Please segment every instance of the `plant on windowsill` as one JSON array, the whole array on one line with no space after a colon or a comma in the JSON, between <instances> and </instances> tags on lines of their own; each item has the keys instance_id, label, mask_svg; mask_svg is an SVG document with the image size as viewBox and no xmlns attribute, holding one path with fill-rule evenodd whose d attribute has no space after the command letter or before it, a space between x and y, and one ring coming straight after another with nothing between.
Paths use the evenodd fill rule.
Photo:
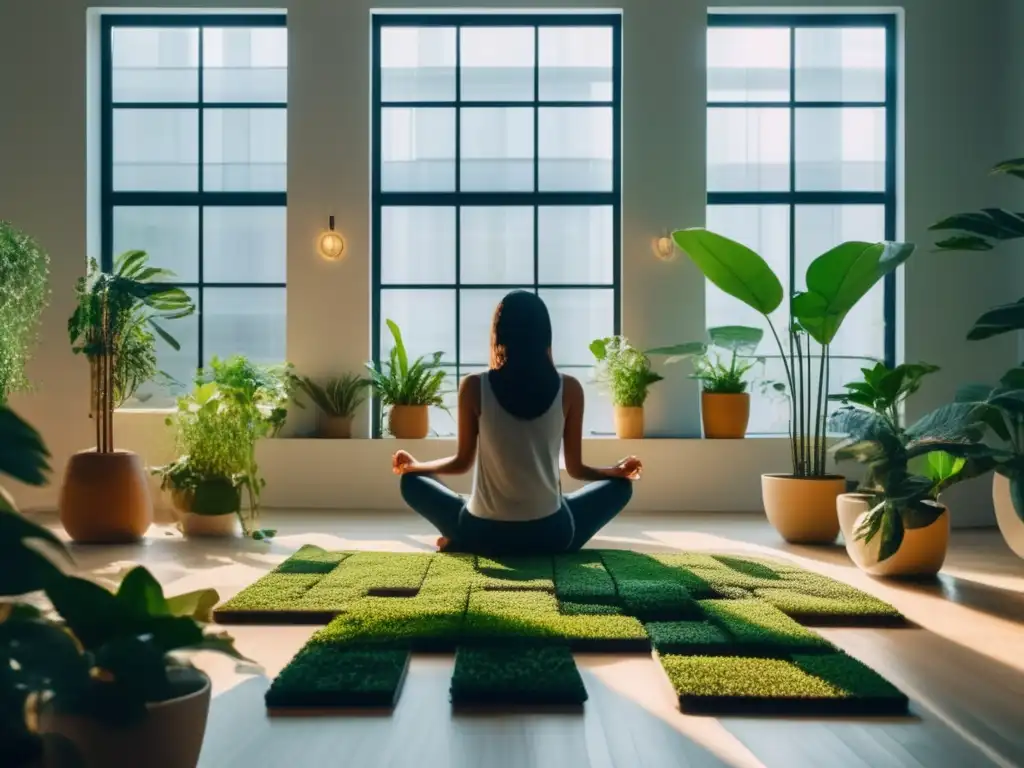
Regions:
<instances>
[{"instance_id":1,"label":"plant on windowsill","mask_svg":"<svg viewBox=\"0 0 1024 768\"><path fill-rule=\"evenodd\" d=\"M91 411L96 433L96 447L73 455L66 469L59 502L61 522L73 540L85 543L113 543L139 540L151 524L153 513L148 480L140 457L132 452L114 449L113 411L129 398L139 386L157 373L154 332L175 350L179 345L159 323L188 316L195 310L186 292L167 283L174 275L171 271L150 266L145 251L130 251L116 258L113 273L104 273L93 259L89 261L87 275L76 283L77 306L67 325L73 352L86 356L90 366Z\"/></svg>"},{"instance_id":2,"label":"plant on windowsill","mask_svg":"<svg viewBox=\"0 0 1024 768\"><path fill-rule=\"evenodd\" d=\"M651 370L651 362L647 354L635 349L623 335L593 340L589 348L596 360L595 379L610 395L613 402L615 431L618 439L641 439L644 435L644 405L652 385L663 380L663 376Z\"/></svg>"},{"instance_id":3,"label":"plant on windowsill","mask_svg":"<svg viewBox=\"0 0 1024 768\"><path fill-rule=\"evenodd\" d=\"M7 222L0 220L0 404L4 404L12 393L26 389L28 384L25 374L25 367L35 341L39 318L48 301L49 257L36 242Z\"/></svg>"},{"instance_id":4,"label":"plant on windowsill","mask_svg":"<svg viewBox=\"0 0 1024 768\"><path fill-rule=\"evenodd\" d=\"M908 427L902 426L900 415L905 400L919 389L923 378L939 369L929 364L905 364L892 368L878 362L873 368L862 368L863 379L845 385L846 393L830 397L845 405L830 417L829 428L845 437L831 449L837 460L853 459L866 467L866 474L858 492L841 494L837 501L838 516L848 554L858 567L874 576L933 576L940 571L947 552L950 526L949 512L939 495L952 485L990 471L994 462L992 450L978 442L984 432L983 413L972 403L953 403L936 409Z\"/></svg>"},{"instance_id":5,"label":"plant on windowsill","mask_svg":"<svg viewBox=\"0 0 1024 768\"><path fill-rule=\"evenodd\" d=\"M63 569L71 564L71 557L55 534L20 515L0 488L0 597L0 735L4 766L70 766L157 765L163 768L193 768L200 754L210 701L210 679L179 654L210 649L242 660L228 634L213 634L204 628L219 595L208 589L166 599L160 585L143 566L129 571L115 594L94 583L64 574ZM7 408L0 405L0 474L36 486L45 484L48 454L39 434ZM29 594L44 591L54 610L42 610Z\"/></svg>"},{"instance_id":6,"label":"plant on windowsill","mask_svg":"<svg viewBox=\"0 0 1024 768\"><path fill-rule=\"evenodd\" d=\"M371 381L361 376L349 373L340 377L332 378L321 384L308 377L293 376L293 388L305 394L317 407L319 416L318 435L323 438L336 439L349 439L352 435L352 425L355 412L365 402Z\"/></svg>"},{"instance_id":7,"label":"plant on windowsill","mask_svg":"<svg viewBox=\"0 0 1024 768\"><path fill-rule=\"evenodd\" d=\"M387 324L394 341L387 361L379 371L371 362L366 364L370 376L371 384L383 407L387 408L388 431L396 438L409 439L421 439L426 437L429 431L429 406L444 408L443 391L445 373L440 364L443 352L435 352L428 356L421 356L410 362L400 329L396 323L388 318Z\"/></svg>"},{"instance_id":8,"label":"plant on windowsill","mask_svg":"<svg viewBox=\"0 0 1024 768\"><path fill-rule=\"evenodd\" d=\"M789 430L792 470L789 474L762 474L762 495L768 520L785 539L792 543L832 543L839 531L835 505L837 496L846 490L845 478L829 473L826 464L826 432L830 347L850 310L881 280L905 262L915 250L912 244L845 242L817 257L809 266L805 278L806 291L793 293L788 300L786 343L780 337L771 316L784 302L784 286L763 258L744 245L700 227L673 232L674 243L693 260L711 282L763 315L778 347L784 369L791 414Z\"/></svg>"},{"instance_id":9,"label":"plant on windowsill","mask_svg":"<svg viewBox=\"0 0 1024 768\"><path fill-rule=\"evenodd\" d=\"M259 528L260 496L266 484L256 461L256 443L263 438L276 436L284 425L293 377L288 366L259 366L240 355L224 361L214 357L208 370L200 372L192 392L179 399L177 412L166 423L174 428L179 457L169 465L154 468L153 472L161 478L161 488L169 492L183 533L189 536L227 536L236 534L236 520L244 535L259 540L270 539L275 531Z\"/></svg>"},{"instance_id":10,"label":"plant on windowsill","mask_svg":"<svg viewBox=\"0 0 1024 768\"><path fill-rule=\"evenodd\" d=\"M737 439L745 437L750 413L750 400L748 375L755 366L764 362L763 358L755 357L755 352L763 337L763 329L743 326L722 326L708 329L709 342L694 342L649 350L648 355L666 356L666 364L693 359L694 372L689 376L701 383L701 413L704 437L710 439ZM716 349L728 353L725 361Z\"/></svg>"}]
</instances>

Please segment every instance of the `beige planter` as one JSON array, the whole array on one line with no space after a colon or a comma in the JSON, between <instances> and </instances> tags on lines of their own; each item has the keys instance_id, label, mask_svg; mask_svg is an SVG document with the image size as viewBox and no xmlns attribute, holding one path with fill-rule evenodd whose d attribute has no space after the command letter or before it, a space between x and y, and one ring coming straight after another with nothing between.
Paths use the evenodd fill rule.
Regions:
<instances>
[{"instance_id":1,"label":"beige planter","mask_svg":"<svg viewBox=\"0 0 1024 768\"><path fill-rule=\"evenodd\" d=\"M210 682L206 675L195 670L184 670L191 676L198 676L202 686L199 690L171 700L147 705L148 715L140 724L126 728L113 727L80 715L66 715L44 709L40 716L40 732L58 734L72 741L81 755L81 768L195 768L199 761L207 720L211 695ZM64 768L56 755L46 754L43 763L46 768Z\"/></svg>"},{"instance_id":2,"label":"beige planter","mask_svg":"<svg viewBox=\"0 0 1024 768\"><path fill-rule=\"evenodd\" d=\"M642 439L644 435L644 407L632 407L615 405L613 410L615 433L618 439Z\"/></svg>"},{"instance_id":3,"label":"beige planter","mask_svg":"<svg viewBox=\"0 0 1024 768\"><path fill-rule=\"evenodd\" d=\"M865 494L851 493L840 495L837 500L837 511L847 551L851 559L862 570L871 575L885 577L908 576L933 576L941 570L947 552L950 533L950 514L944 506L936 502L935 506L943 511L933 524L923 528L905 529L902 543L897 552L889 558L880 562L878 558L882 535L877 534L867 543L856 538L856 533L872 508L871 498Z\"/></svg>"},{"instance_id":4,"label":"beige planter","mask_svg":"<svg viewBox=\"0 0 1024 768\"><path fill-rule=\"evenodd\" d=\"M1017 514L1010 495L1010 483L1008 478L996 472L993 482L993 500L998 526L1006 542L1012 551L1019 557L1024 558L1024 523Z\"/></svg>"},{"instance_id":5,"label":"beige planter","mask_svg":"<svg viewBox=\"0 0 1024 768\"><path fill-rule=\"evenodd\" d=\"M388 413L388 424L390 433L396 438L407 439L424 439L429 433L429 419L428 406L396 406L391 407Z\"/></svg>"},{"instance_id":6,"label":"beige planter","mask_svg":"<svg viewBox=\"0 0 1024 768\"><path fill-rule=\"evenodd\" d=\"M67 465L59 498L59 510L61 523L74 541L82 543L121 543L139 541L153 522L153 508L148 477L140 457L132 452L97 453L94 449L73 454Z\"/></svg>"},{"instance_id":7,"label":"beige planter","mask_svg":"<svg viewBox=\"0 0 1024 768\"><path fill-rule=\"evenodd\" d=\"M762 498L768 520L786 541L795 544L829 544L834 542L839 532L839 523L836 512L836 498L846 490L846 479L841 476L828 476L821 478L797 478L790 475L764 474L762 478Z\"/></svg>"},{"instance_id":8,"label":"beige planter","mask_svg":"<svg viewBox=\"0 0 1024 768\"><path fill-rule=\"evenodd\" d=\"M240 531L240 525L237 513L217 515L202 515L191 512L193 495L187 492L175 489L171 491L171 498L176 520L181 531L186 537L230 537L238 535Z\"/></svg>"},{"instance_id":9,"label":"beige planter","mask_svg":"<svg viewBox=\"0 0 1024 768\"><path fill-rule=\"evenodd\" d=\"M739 439L745 437L750 414L750 395L746 393L726 394L701 392L701 413L704 437L708 439Z\"/></svg>"},{"instance_id":10,"label":"beige planter","mask_svg":"<svg viewBox=\"0 0 1024 768\"><path fill-rule=\"evenodd\" d=\"M347 417L329 416L321 414L318 432L320 437L330 439L350 439L352 436L352 429L353 417L349 416Z\"/></svg>"}]
</instances>

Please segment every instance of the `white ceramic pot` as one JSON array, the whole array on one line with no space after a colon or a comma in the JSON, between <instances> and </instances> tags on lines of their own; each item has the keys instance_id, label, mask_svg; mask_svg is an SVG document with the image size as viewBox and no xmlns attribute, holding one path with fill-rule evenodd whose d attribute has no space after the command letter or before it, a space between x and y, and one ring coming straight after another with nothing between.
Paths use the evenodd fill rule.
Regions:
<instances>
[{"instance_id":1,"label":"white ceramic pot","mask_svg":"<svg viewBox=\"0 0 1024 768\"><path fill-rule=\"evenodd\" d=\"M993 501L998 526L1007 544L1018 557L1024 558L1024 523L1017 514L1014 508L1010 494L1010 483L1008 478L1000 474L996 473L993 480Z\"/></svg>"},{"instance_id":2,"label":"white ceramic pot","mask_svg":"<svg viewBox=\"0 0 1024 768\"><path fill-rule=\"evenodd\" d=\"M231 513L219 515L202 515L191 512L192 506L192 494L174 489L171 496L175 517L183 534L188 537L229 537L238 535L240 531L240 524L237 513Z\"/></svg>"},{"instance_id":3,"label":"white ceramic pot","mask_svg":"<svg viewBox=\"0 0 1024 768\"><path fill-rule=\"evenodd\" d=\"M872 507L871 497L865 494L847 493L837 497L837 512L847 552L852 560L860 569L873 576L933 576L941 570L947 553L950 531L950 516L947 508L935 501L935 506L942 511L939 517L930 525L923 528L905 530L901 547L892 557L880 562L878 558L881 539L879 533L868 543L856 539L856 533Z\"/></svg>"}]
</instances>

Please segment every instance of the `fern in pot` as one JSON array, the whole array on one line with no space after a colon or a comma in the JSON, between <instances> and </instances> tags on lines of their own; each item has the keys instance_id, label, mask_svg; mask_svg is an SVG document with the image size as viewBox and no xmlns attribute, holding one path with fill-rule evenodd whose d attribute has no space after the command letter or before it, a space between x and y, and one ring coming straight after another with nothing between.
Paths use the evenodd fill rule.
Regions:
<instances>
[{"instance_id":1,"label":"fern in pot","mask_svg":"<svg viewBox=\"0 0 1024 768\"><path fill-rule=\"evenodd\" d=\"M346 374L340 377L332 378L321 384L308 377L293 377L294 389L305 394L318 410L319 417L318 433L320 437L332 439L349 439L352 435L352 425L355 412L366 400L370 380L354 374Z\"/></svg>"},{"instance_id":2,"label":"fern in pot","mask_svg":"<svg viewBox=\"0 0 1024 768\"><path fill-rule=\"evenodd\" d=\"M443 353L437 352L410 361L400 329L396 323L388 318L387 325L393 339L393 345L389 353L388 361L379 369L371 363L367 364L372 387L382 406L387 409L388 430L395 438L414 439L424 439L429 432L429 407L444 407L444 388L445 372L440 364Z\"/></svg>"},{"instance_id":3,"label":"fern in pot","mask_svg":"<svg viewBox=\"0 0 1024 768\"><path fill-rule=\"evenodd\" d=\"M644 437L644 405L652 385L663 380L663 376L652 370L649 354L636 350L623 335L594 340L590 345L590 350L596 361L595 373L597 382L610 393L614 408L614 421L616 436L621 439L640 439Z\"/></svg>"}]
</instances>

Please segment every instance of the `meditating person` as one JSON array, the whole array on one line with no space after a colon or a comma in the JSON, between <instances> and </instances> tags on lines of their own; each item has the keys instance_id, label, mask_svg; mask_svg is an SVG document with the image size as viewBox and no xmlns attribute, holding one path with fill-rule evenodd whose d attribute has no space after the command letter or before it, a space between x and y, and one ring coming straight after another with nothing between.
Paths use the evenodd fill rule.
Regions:
<instances>
[{"instance_id":1,"label":"meditating person","mask_svg":"<svg viewBox=\"0 0 1024 768\"><path fill-rule=\"evenodd\" d=\"M489 372L465 377L458 392L458 449L453 457L422 463L402 449L393 455L393 471L401 476L401 492L406 503L440 530L438 545L441 550L490 554L546 554L578 550L625 507L632 495L632 481L640 479L643 464L633 455L610 467L590 467L581 458L585 392L577 379L557 373L552 357L552 327L547 307L535 293L514 290L501 301L493 316ZM472 492L467 500L444 485L437 476L463 474L476 464ZM578 491L562 495L559 458L563 444L566 470L570 477L591 483Z\"/></svg>"}]
</instances>

